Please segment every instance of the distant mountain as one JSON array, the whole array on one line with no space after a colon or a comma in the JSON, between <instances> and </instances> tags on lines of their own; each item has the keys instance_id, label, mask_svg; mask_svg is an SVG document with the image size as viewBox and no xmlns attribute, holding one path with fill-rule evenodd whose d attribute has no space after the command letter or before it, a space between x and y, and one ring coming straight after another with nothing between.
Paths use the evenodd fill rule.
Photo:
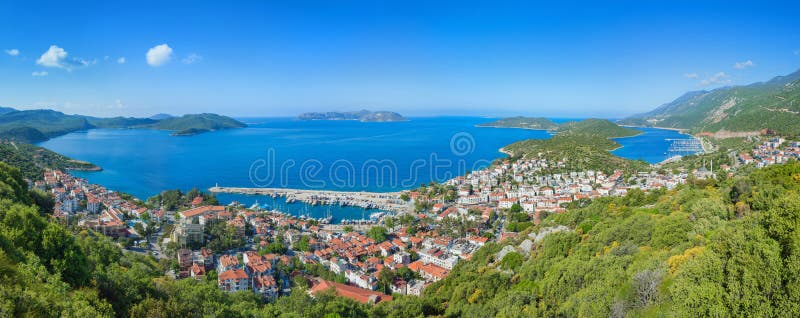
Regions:
<instances>
[{"instance_id":1,"label":"distant mountain","mask_svg":"<svg viewBox=\"0 0 800 318\"><path fill-rule=\"evenodd\" d=\"M580 135L610 138L616 138L634 136L642 133L641 131L633 129L622 127L608 120L602 119L591 118L579 121L572 121L561 124L556 131L561 135Z\"/></svg>"},{"instance_id":2,"label":"distant mountain","mask_svg":"<svg viewBox=\"0 0 800 318\"><path fill-rule=\"evenodd\" d=\"M546 118L538 117L528 117L519 116L515 117L505 118L491 122L479 124L476 126L483 127L517 128L541 130L550 130L558 128L558 124Z\"/></svg>"},{"instance_id":3,"label":"distant mountain","mask_svg":"<svg viewBox=\"0 0 800 318\"><path fill-rule=\"evenodd\" d=\"M0 114L0 139L11 140L33 143L43 141L53 137L76 131L97 128L140 128L170 130L184 135L229 128L245 127L244 124L228 117L212 114L187 115L159 120L144 118L121 117L105 118L77 115L69 115L53 110L42 109L21 111L15 110ZM191 133L186 132L191 129Z\"/></svg>"},{"instance_id":4,"label":"distant mountain","mask_svg":"<svg viewBox=\"0 0 800 318\"><path fill-rule=\"evenodd\" d=\"M684 129L694 133L711 132L720 137L740 134L754 134L766 129L782 134L791 135L800 134L800 70L789 75L776 77L769 81L742 86L725 87L707 91L696 91L687 93L668 103L662 105L649 112L635 115L619 121L624 124Z\"/></svg>"},{"instance_id":5,"label":"distant mountain","mask_svg":"<svg viewBox=\"0 0 800 318\"><path fill-rule=\"evenodd\" d=\"M298 116L298 119L303 120L357 120L363 122L387 122L404 121L408 120L398 113L387 111L376 111L360 110L362 111L348 112L311 112L303 113Z\"/></svg>"},{"instance_id":6,"label":"distant mountain","mask_svg":"<svg viewBox=\"0 0 800 318\"><path fill-rule=\"evenodd\" d=\"M167 118L146 126L145 127L149 128L174 131L173 135L192 135L204 132L233 128L239 128L246 127L246 125L232 118L215 114L207 113L201 114L190 114L179 117Z\"/></svg>"},{"instance_id":7,"label":"distant mountain","mask_svg":"<svg viewBox=\"0 0 800 318\"><path fill-rule=\"evenodd\" d=\"M14 111L18 111L16 109L8 107L0 107L0 115Z\"/></svg>"},{"instance_id":8,"label":"distant mountain","mask_svg":"<svg viewBox=\"0 0 800 318\"><path fill-rule=\"evenodd\" d=\"M65 134L70 132L94 128L89 122L88 118L84 116L74 115L67 115L58 111L42 109L37 110L13 111L0 115L0 137L6 139L12 139L29 142L36 142L45 140L52 137Z\"/></svg>"},{"instance_id":9,"label":"distant mountain","mask_svg":"<svg viewBox=\"0 0 800 318\"><path fill-rule=\"evenodd\" d=\"M175 116L168 114L164 113L161 113L153 115L147 118L157 120L161 120L170 118L174 118Z\"/></svg>"}]
</instances>

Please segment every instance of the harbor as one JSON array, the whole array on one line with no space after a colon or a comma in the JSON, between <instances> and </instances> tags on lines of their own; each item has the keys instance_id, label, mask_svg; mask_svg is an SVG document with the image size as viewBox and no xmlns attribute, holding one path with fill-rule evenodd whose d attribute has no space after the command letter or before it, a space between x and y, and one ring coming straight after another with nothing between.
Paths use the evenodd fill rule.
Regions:
<instances>
[{"instance_id":1,"label":"harbor","mask_svg":"<svg viewBox=\"0 0 800 318\"><path fill-rule=\"evenodd\" d=\"M225 187L215 186L208 189L213 193L218 193L239 194L257 196L267 196L273 198L284 198L287 204L298 202L304 203L312 206L327 205L346 207L355 207L367 210L372 209L385 211L395 213L407 213L413 211L413 205L409 202L402 200L400 197L401 192L386 192L382 193L372 192L356 192L325 190L290 189L282 188L257 188L235 187Z\"/></svg>"}]
</instances>

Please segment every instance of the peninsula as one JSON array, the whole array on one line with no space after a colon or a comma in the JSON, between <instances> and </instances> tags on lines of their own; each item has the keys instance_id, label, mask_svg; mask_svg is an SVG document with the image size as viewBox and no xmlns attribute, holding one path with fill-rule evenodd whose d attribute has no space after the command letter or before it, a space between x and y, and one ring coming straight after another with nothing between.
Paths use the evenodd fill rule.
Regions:
<instances>
[{"instance_id":1,"label":"peninsula","mask_svg":"<svg viewBox=\"0 0 800 318\"><path fill-rule=\"evenodd\" d=\"M298 119L303 120L356 120L362 122L390 122L407 121L407 119L398 113L389 111L378 111L360 110L362 111L344 112L309 112L303 113L298 116Z\"/></svg>"}]
</instances>

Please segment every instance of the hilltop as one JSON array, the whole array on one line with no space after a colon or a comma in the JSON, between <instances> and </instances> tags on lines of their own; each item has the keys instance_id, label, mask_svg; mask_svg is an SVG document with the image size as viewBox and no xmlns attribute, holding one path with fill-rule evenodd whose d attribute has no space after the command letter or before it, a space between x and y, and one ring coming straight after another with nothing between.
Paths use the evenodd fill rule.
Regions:
<instances>
[{"instance_id":1,"label":"hilltop","mask_svg":"<svg viewBox=\"0 0 800 318\"><path fill-rule=\"evenodd\" d=\"M649 112L635 115L619 121L623 124L683 129L693 133L714 133L719 137L754 135L766 130L785 135L800 135L800 127L797 123L800 113L800 70L788 75L776 77L768 81L741 86L724 87L708 91L704 90L689 92L668 103L662 105Z\"/></svg>"},{"instance_id":2,"label":"hilltop","mask_svg":"<svg viewBox=\"0 0 800 318\"><path fill-rule=\"evenodd\" d=\"M98 128L136 128L170 130L185 134L191 130L192 134L220 129L244 127L244 124L229 117L213 114L195 114L161 119L125 117L102 118L79 115L69 115L58 111L46 109L32 110L17 110L4 108L0 113L0 139L5 139L31 143L44 141L44 140L76 131Z\"/></svg>"},{"instance_id":3,"label":"hilltop","mask_svg":"<svg viewBox=\"0 0 800 318\"><path fill-rule=\"evenodd\" d=\"M602 119L590 118L584 120L567 122L558 126L557 133L565 135L583 135L607 138L617 138L634 136L642 133L642 132L634 129L622 127L608 120Z\"/></svg>"},{"instance_id":4,"label":"hilltop","mask_svg":"<svg viewBox=\"0 0 800 318\"><path fill-rule=\"evenodd\" d=\"M346 112L309 112L303 113L298 116L298 119L303 120L357 120L363 122L387 122L406 121L407 119L398 113L387 111L378 111L360 110L362 111Z\"/></svg>"},{"instance_id":5,"label":"hilltop","mask_svg":"<svg viewBox=\"0 0 800 318\"><path fill-rule=\"evenodd\" d=\"M530 117L518 116L516 117L504 118L495 121L476 125L476 126L481 127L515 128L531 129L536 130L550 130L558 128L559 125L549 119L541 117Z\"/></svg>"}]
</instances>

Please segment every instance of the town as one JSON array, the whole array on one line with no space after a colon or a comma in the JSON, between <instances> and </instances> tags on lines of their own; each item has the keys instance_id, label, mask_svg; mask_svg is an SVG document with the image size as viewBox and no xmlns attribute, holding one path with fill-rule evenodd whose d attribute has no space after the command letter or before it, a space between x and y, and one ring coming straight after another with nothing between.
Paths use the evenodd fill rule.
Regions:
<instances>
[{"instance_id":1,"label":"town","mask_svg":"<svg viewBox=\"0 0 800 318\"><path fill-rule=\"evenodd\" d=\"M565 173L547 173L548 168L563 166L563 162L552 162L536 157L513 160L504 160L484 169L437 184L433 184L400 193L394 202L405 202L406 208L397 208L398 212L385 214L378 224L326 224L318 220L292 216L276 210L269 211L232 202L226 205L215 204L196 192L185 205L172 210L136 199L57 170L47 170L42 181L36 181L35 186L52 194L55 201L55 218L113 237L130 252L145 253L171 265L167 275L180 279L212 279L225 291L252 291L267 300L289 293L296 284L306 284L312 294L333 288L340 295L365 303L390 301L393 294L418 295L431 283L443 279L462 260L469 259L476 250L489 242L505 239L546 218L548 214L565 212L565 205L606 196L622 196L631 191L649 191L662 188L672 189L692 178L702 179L715 177L712 171L701 169L690 171L650 171L627 175L622 172L580 171ZM740 165L754 165L759 167L800 157L800 143L774 137L737 156Z\"/></svg>"}]
</instances>

